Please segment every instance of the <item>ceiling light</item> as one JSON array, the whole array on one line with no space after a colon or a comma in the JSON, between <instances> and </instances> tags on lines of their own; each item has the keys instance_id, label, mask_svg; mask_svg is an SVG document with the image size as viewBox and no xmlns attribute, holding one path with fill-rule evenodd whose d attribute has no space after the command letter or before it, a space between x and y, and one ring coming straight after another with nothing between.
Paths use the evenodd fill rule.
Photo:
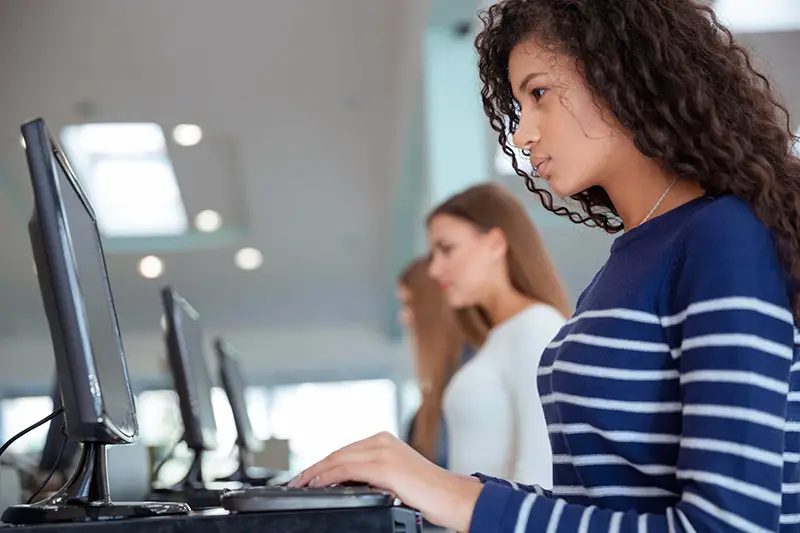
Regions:
<instances>
[{"instance_id":1,"label":"ceiling light","mask_svg":"<svg viewBox=\"0 0 800 533\"><path fill-rule=\"evenodd\" d=\"M222 225L222 218L220 214L213 210L204 210L197 214L195 220L195 225L198 230L205 233L211 233L219 230Z\"/></svg>"},{"instance_id":2,"label":"ceiling light","mask_svg":"<svg viewBox=\"0 0 800 533\"><path fill-rule=\"evenodd\" d=\"M791 31L800 28L800 3L796 0L770 0L768 9L763 2L755 2L751 0L716 0L713 7L718 19L733 32L740 33L772 32Z\"/></svg>"},{"instance_id":3,"label":"ceiling light","mask_svg":"<svg viewBox=\"0 0 800 533\"><path fill-rule=\"evenodd\" d=\"M196 145L202 140L202 130L199 126L192 124L180 124L173 129L173 137L176 143L182 146L186 146L187 147Z\"/></svg>"},{"instance_id":4,"label":"ceiling light","mask_svg":"<svg viewBox=\"0 0 800 533\"><path fill-rule=\"evenodd\" d=\"M163 262L158 257L150 255L152 256L147 256L141 259L139 263L139 271L142 276L148 279L154 279L160 277L162 274L164 269Z\"/></svg>"},{"instance_id":5,"label":"ceiling light","mask_svg":"<svg viewBox=\"0 0 800 533\"><path fill-rule=\"evenodd\" d=\"M260 267L263 262L263 255L258 249L247 247L249 248L244 248L238 251L235 256L235 262L238 267L243 270L254 270Z\"/></svg>"}]
</instances>

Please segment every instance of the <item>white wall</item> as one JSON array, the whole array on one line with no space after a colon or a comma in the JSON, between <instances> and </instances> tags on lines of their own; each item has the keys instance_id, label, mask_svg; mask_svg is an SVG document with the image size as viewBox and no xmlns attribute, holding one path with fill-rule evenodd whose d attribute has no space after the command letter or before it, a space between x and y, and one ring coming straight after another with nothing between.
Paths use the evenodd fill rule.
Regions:
<instances>
[{"instance_id":1,"label":"white wall","mask_svg":"<svg viewBox=\"0 0 800 533\"><path fill-rule=\"evenodd\" d=\"M211 339L221 333L237 347L251 383L268 384L288 382L360 379L387 377L401 381L411 375L409 354L403 342L393 342L378 334L361 326L329 328L320 327L272 330L250 330L206 331L206 356L212 369L216 368L211 349ZM12 337L0 340L0 394L7 395L12 392L44 386L47 391L53 374L53 355L49 338ZM160 333L154 332L150 334L122 334L131 379L136 384L152 380L165 371L165 348Z\"/></svg>"}]
</instances>

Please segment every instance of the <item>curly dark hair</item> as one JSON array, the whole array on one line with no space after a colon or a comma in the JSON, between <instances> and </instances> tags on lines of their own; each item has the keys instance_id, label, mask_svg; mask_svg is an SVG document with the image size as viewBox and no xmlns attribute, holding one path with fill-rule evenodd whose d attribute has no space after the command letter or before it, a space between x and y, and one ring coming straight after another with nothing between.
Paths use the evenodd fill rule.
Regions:
<instances>
[{"instance_id":1,"label":"curly dark hair","mask_svg":"<svg viewBox=\"0 0 800 533\"><path fill-rule=\"evenodd\" d=\"M800 280L800 160L791 150L797 139L791 132L788 111L777 99L767 78L752 66L748 53L716 18L712 9L689 0L501 0L479 14L484 26L474 41L478 52L483 106L504 152L512 158L513 168L546 209L578 223L599 227L612 234L625 228L607 193L597 186L570 197L578 205L555 205L551 193L520 169L513 150L507 144L508 135L516 130L520 119L508 76L509 54L516 44L533 37L576 61L596 102L607 108L624 128L628 129L639 152L660 162L666 170L694 181L712 195L732 193L752 205L757 216L776 234L784 263L793 280ZM795 297L795 315L800 317L800 298Z\"/></svg>"}]
</instances>

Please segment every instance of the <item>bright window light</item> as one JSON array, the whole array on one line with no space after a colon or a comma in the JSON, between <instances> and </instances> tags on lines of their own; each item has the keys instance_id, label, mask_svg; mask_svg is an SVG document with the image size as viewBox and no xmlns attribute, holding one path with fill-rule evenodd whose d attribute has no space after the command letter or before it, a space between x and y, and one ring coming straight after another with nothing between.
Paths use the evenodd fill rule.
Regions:
<instances>
[{"instance_id":1,"label":"bright window light","mask_svg":"<svg viewBox=\"0 0 800 533\"><path fill-rule=\"evenodd\" d=\"M3 421L1 434L2 442L7 442L10 438L30 425L31 421L43 418L50 414L53 409L53 403L51 398L47 396L31 397L9 398L0 400L0 415ZM22 454L36 452L40 452L44 447L49 424L45 424L32 430L23 437L16 441L8 448L9 452Z\"/></svg>"},{"instance_id":2,"label":"bright window light","mask_svg":"<svg viewBox=\"0 0 800 533\"><path fill-rule=\"evenodd\" d=\"M752 0L715 0L714 9L720 21L733 31L739 33L773 32L790 31L800 29L800 2L796 0L767 0L763 2L759 2Z\"/></svg>"},{"instance_id":3,"label":"bright window light","mask_svg":"<svg viewBox=\"0 0 800 533\"><path fill-rule=\"evenodd\" d=\"M397 391L393 382L386 379L344 382L310 383L278 386L273 389L269 412L273 438L288 439L291 451L290 470L296 472L323 458L335 449L382 431L398 434L397 403Z\"/></svg>"},{"instance_id":4,"label":"bright window light","mask_svg":"<svg viewBox=\"0 0 800 533\"><path fill-rule=\"evenodd\" d=\"M183 234L188 230L188 221L177 180L166 147L166 142L162 128L154 123L140 123L120 124L108 123L67 126L62 133L62 139L74 168L94 207L100 231L107 237L124 237L163 236Z\"/></svg>"}]
</instances>

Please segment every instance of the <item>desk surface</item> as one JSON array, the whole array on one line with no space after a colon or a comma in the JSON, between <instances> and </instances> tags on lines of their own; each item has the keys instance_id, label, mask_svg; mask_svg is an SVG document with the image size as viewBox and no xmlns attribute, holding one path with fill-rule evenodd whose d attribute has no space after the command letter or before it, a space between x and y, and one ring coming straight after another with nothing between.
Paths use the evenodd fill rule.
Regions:
<instances>
[{"instance_id":1,"label":"desk surface","mask_svg":"<svg viewBox=\"0 0 800 533\"><path fill-rule=\"evenodd\" d=\"M419 533L421 529L419 515L413 511L402 507L375 508L290 512L230 514L223 510L211 510L192 513L188 516L168 516L111 521L52 524L33 526L0 526L0 533L24 532L59 533L242 533L246 532L275 533Z\"/></svg>"}]
</instances>

